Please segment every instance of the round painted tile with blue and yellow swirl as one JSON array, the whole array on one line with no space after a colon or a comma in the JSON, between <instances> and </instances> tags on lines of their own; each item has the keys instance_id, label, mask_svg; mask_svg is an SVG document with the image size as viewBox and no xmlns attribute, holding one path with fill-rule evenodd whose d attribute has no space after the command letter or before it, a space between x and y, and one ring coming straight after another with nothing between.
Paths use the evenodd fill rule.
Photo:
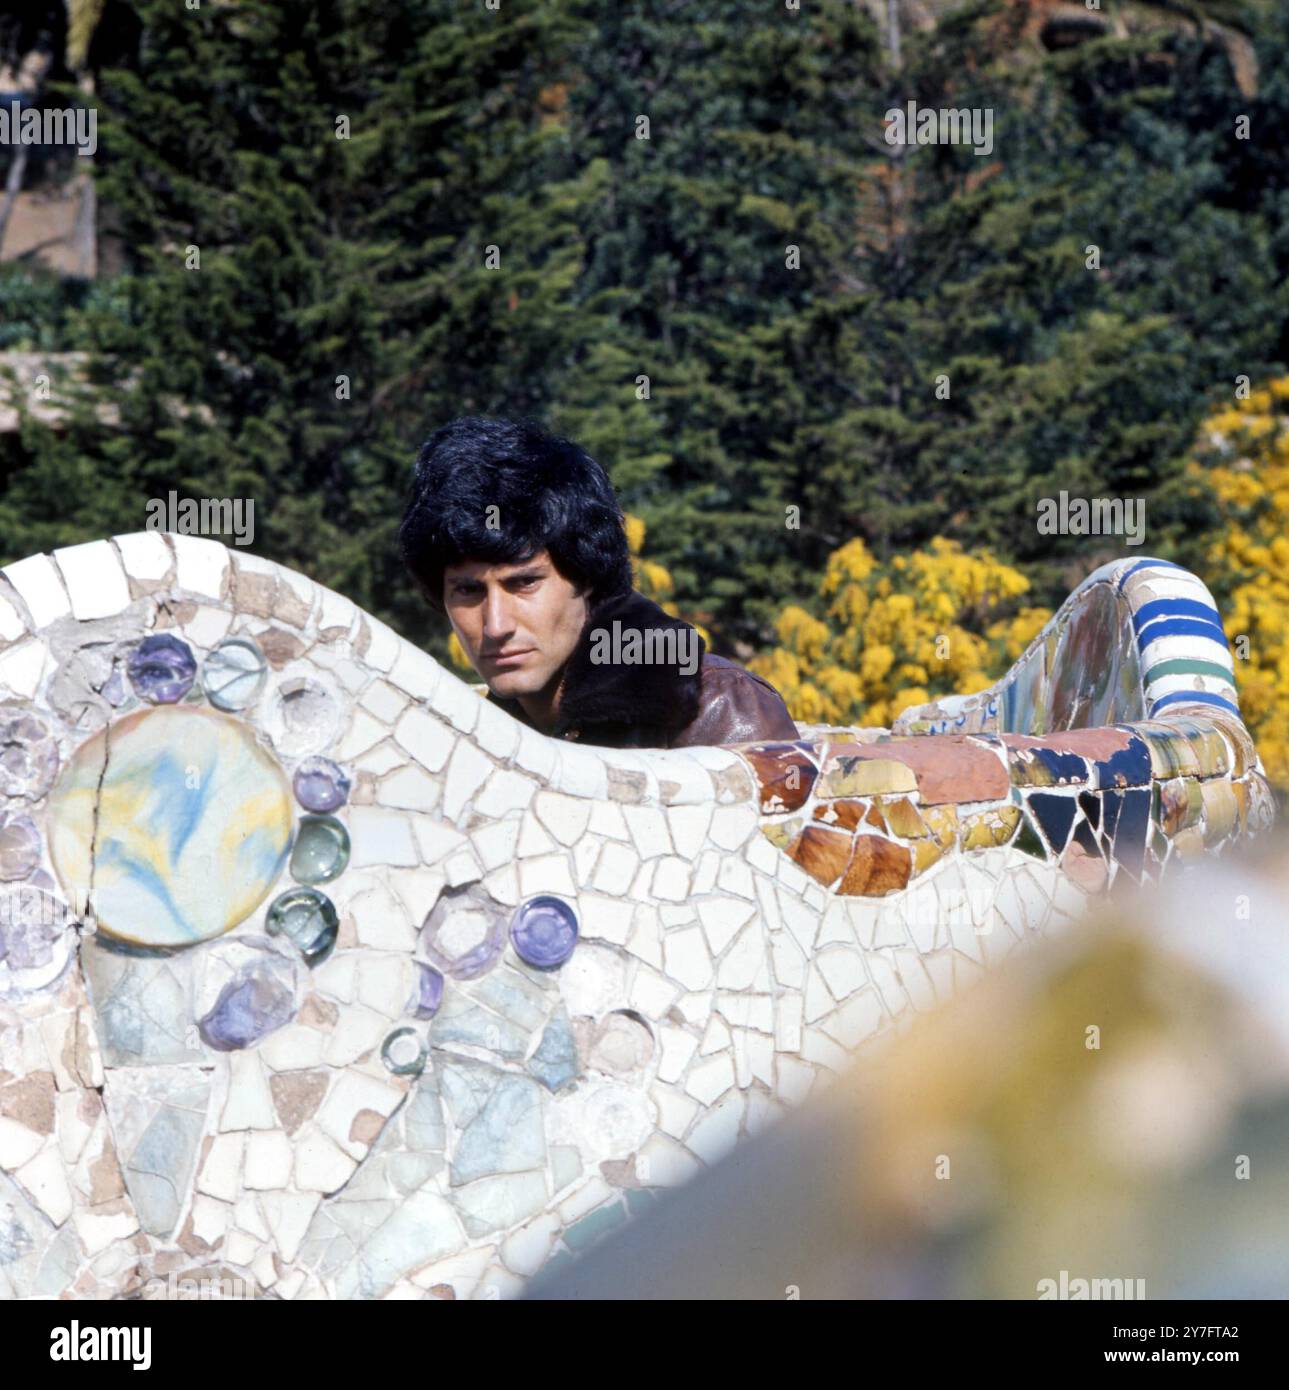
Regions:
<instances>
[{"instance_id":1,"label":"round painted tile with blue and yellow swirl","mask_svg":"<svg viewBox=\"0 0 1289 1390\"><path fill-rule=\"evenodd\" d=\"M215 938L247 918L264 899L283 867L290 846L293 817L288 785L282 769L256 742L252 729L225 714L190 706L164 706L134 712L86 740L70 759L49 801L49 843L55 870L72 903L90 906L101 930L123 941L150 947L179 947Z\"/></svg>"}]
</instances>

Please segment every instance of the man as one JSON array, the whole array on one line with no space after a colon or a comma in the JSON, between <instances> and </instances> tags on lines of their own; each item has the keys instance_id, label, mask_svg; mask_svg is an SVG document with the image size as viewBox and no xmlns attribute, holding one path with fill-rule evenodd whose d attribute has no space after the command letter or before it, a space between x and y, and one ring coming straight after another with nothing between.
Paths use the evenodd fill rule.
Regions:
<instances>
[{"instance_id":1,"label":"man","mask_svg":"<svg viewBox=\"0 0 1289 1390\"><path fill-rule=\"evenodd\" d=\"M545 432L533 422L464 417L435 430L417 457L412 492L398 535L403 559L435 607L446 614L466 654L500 707L545 734L613 747L676 747L796 739L797 729L774 687L736 664L707 654L698 631L632 590L630 559L621 510L604 471L581 447Z\"/></svg>"}]
</instances>

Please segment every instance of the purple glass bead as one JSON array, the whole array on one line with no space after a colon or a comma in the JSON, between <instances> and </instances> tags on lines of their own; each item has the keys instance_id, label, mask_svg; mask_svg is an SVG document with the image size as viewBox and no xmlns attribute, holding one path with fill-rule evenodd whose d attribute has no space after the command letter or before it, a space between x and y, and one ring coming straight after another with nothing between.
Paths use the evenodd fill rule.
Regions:
<instances>
[{"instance_id":1,"label":"purple glass bead","mask_svg":"<svg viewBox=\"0 0 1289 1390\"><path fill-rule=\"evenodd\" d=\"M433 967L421 962L415 962L417 975L416 983L406 1010L421 1020L432 1018L437 1012L441 1004L445 982L443 974Z\"/></svg>"},{"instance_id":2,"label":"purple glass bead","mask_svg":"<svg viewBox=\"0 0 1289 1390\"><path fill-rule=\"evenodd\" d=\"M344 804L350 791L350 780L335 762L325 757L313 756L302 760L293 775L293 790L298 801L308 811L319 813L330 813Z\"/></svg>"},{"instance_id":3,"label":"purple glass bead","mask_svg":"<svg viewBox=\"0 0 1289 1390\"><path fill-rule=\"evenodd\" d=\"M143 639L130 655L127 670L133 688L140 698L156 704L173 704L183 699L194 683L197 668L194 656L187 644L169 633L151 635Z\"/></svg>"},{"instance_id":4,"label":"purple glass bead","mask_svg":"<svg viewBox=\"0 0 1289 1390\"><path fill-rule=\"evenodd\" d=\"M517 953L526 963L540 969L552 969L564 963L570 956L577 942L578 928L576 917L571 908L560 899L549 896L537 896L518 908L511 922L510 934Z\"/></svg>"},{"instance_id":5,"label":"purple glass bead","mask_svg":"<svg viewBox=\"0 0 1289 1390\"><path fill-rule=\"evenodd\" d=\"M198 1034L208 1046L220 1051L231 1051L248 1047L290 1021L296 1012L292 990L267 967L253 966L243 970L223 987L213 1009L198 1022Z\"/></svg>"}]
</instances>

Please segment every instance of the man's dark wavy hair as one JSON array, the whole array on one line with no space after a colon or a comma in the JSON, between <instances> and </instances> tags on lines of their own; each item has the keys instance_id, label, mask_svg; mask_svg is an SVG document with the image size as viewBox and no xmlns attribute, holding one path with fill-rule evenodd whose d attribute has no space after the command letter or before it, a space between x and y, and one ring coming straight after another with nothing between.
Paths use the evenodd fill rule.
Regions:
<instances>
[{"instance_id":1,"label":"man's dark wavy hair","mask_svg":"<svg viewBox=\"0 0 1289 1390\"><path fill-rule=\"evenodd\" d=\"M470 559L499 564L519 564L546 548L557 570L595 603L631 590L631 566L622 513L608 478L598 463L580 446L546 431L534 421L462 416L432 432L418 453L411 491L398 536L402 559L435 607L442 612L444 568Z\"/></svg>"}]
</instances>

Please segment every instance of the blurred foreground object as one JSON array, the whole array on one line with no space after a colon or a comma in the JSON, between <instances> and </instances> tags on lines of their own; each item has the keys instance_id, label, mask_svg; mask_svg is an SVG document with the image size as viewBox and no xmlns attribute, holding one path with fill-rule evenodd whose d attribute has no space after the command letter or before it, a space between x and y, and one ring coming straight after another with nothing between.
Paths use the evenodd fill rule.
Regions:
<instances>
[{"instance_id":1,"label":"blurred foreground object","mask_svg":"<svg viewBox=\"0 0 1289 1390\"><path fill-rule=\"evenodd\" d=\"M1289 908L1283 839L1271 853L1206 864L1170 888L1102 912L1085 927L1013 959L943 1009L865 1048L847 1077L630 1227L529 1288L533 1298L1284 1298L1289 1292Z\"/></svg>"}]
</instances>

